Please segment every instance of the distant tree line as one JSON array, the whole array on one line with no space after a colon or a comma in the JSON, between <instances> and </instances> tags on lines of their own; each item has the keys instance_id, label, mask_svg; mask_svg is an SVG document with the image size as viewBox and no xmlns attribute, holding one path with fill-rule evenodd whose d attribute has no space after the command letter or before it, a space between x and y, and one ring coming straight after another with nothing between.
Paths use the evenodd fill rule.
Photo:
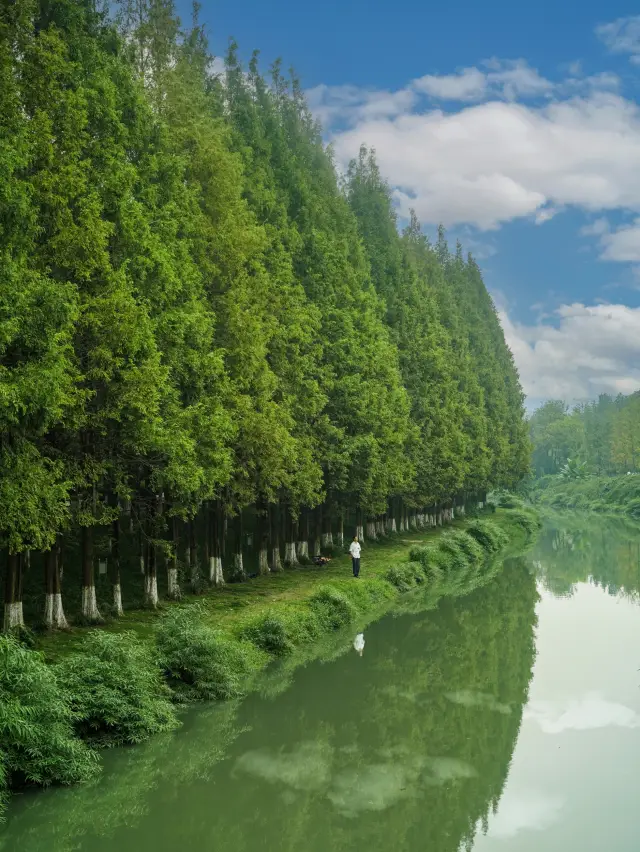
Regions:
<instances>
[{"instance_id":1,"label":"distant tree line","mask_svg":"<svg viewBox=\"0 0 640 852\"><path fill-rule=\"evenodd\" d=\"M251 513L260 572L267 573L308 558L311 549L341 543L345 520L369 538L441 520L469 500L482 500L488 488L514 486L529 469L529 442L518 375L477 262L458 245L450 252L443 228L432 246L415 218L399 233L390 190L366 146L341 179L296 79L275 63L266 79L255 55L244 68L231 42L224 72L217 76L196 7L192 26L182 27L169 0L124 0L101 12L92 0L24 0L3 4L0 20L0 544L5 581L5 629L21 626L23 574L35 558L44 570L46 597L43 620L50 627L66 626L61 591L65 553L77 551L81 560L82 618L101 620L95 592L95 571L108 565L114 615L122 612L121 571L140 571L147 605L156 606L158 566L167 570L167 595L179 598L181 585L245 579L243 519ZM140 567L120 558L124 546L137 551Z\"/></svg>"},{"instance_id":2,"label":"distant tree line","mask_svg":"<svg viewBox=\"0 0 640 852\"><path fill-rule=\"evenodd\" d=\"M550 400L536 410L529 419L530 435L533 446L533 470L537 477L562 473L573 478L590 474L609 476L640 472L640 392L627 396L619 395L615 398L603 393L597 400L571 408L561 400Z\"/></svg>"}]
</instances>

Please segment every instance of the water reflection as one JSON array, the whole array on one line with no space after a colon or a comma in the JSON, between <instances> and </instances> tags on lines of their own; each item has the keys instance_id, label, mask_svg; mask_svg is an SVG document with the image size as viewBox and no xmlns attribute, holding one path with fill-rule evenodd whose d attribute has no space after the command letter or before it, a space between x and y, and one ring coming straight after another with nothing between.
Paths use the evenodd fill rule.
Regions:
<instances>
[{"instance_id":1,"label":"water reflection","mask_svg":"<svg viewBox=\"0 0 640 852\"><path fill-rule=\"evenodd\" d=\"M363 653L365 642L363 633L356 634L353 644L353 646L356 652L362 657Z\"/></svg>"},{"instance_id":2,"label":"water reflection","mask_svg":"<svg viewBox=\"0 0 640 852\"><path fill-rule=\"evenodd\" d=\"M532 555L533 564L546 590L558 597L569 597L573 595L577 584L590 582L604 589L609 595L619 595L636 600L640 599L640 524L624 518L616 518L569 513L552 516L545 525Z\"/></svg>"},{"instance_id":3,"label":"water reflection","mask_svg":"<svg viewBox=\"0 0 640 852\"><path fill-rule=\"evenodd\" d=\"M528 692L534 655L536 583L523 560L512 560L491 584L457 600L446 599L432 612L386 618L367 629L368 659L348 653L328 664L312 663L294 674L290 688L251 696L238 707L211 708L189 716L186 729L153 742L149 747L111 754L104 777L95 787L38 794L14 806L0 849L27 852L96 852L214 848L219 852L327 852L351 852L358 849L451 852L470 847L501 799ZM419 597L413 596L410 608L419 610ZM344 649L359 648L347 638ZM425 596L424 607L434 606Z\"/></svg>"}]
</instances>

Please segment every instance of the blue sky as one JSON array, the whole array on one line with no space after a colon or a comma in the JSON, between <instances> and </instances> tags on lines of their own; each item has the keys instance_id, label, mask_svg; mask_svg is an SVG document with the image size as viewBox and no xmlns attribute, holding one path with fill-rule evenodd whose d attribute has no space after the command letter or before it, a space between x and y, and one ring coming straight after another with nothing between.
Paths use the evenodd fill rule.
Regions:
<instances>
[{"instance_id":1,"label":"blue sky","mask_svg":"<svg viewBox=\"0 0 640 852\"><path fill-rule=\"evenodd\" d=\"M427 233L444 220L452 241L457 237L477 255L502 317L531 404L550 395L578 401L604 391L627 393L640 388L640 107L640 9L629 2L539 2L535 4L465 0L439 4L350 0L308 4L287 0L202 3L213 51L222 55L230 35L238 40L243 57L259 47L265 66L278 57L295 68L342 164L365 142L375 146L382 170L395 190L400 216L414 205ZM179 3L186 20L188 5Z\"/></svg>"}]
</instances>

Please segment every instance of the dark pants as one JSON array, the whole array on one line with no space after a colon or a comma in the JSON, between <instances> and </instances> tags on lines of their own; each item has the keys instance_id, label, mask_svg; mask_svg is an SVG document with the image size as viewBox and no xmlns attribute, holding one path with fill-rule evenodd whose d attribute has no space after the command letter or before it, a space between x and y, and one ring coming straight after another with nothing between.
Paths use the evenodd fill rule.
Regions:
<instances>
[{"instance_id":1,"label":"dark pants","mask_svg":"<svg viewBox=\"0 0 640 852\"><path fill-rule=\"evenodd\" d=\"M352 557L353 573L354 577L358 577L359 576L360 566L360 558L358 558Z\"/></svg>"}]
</instances>

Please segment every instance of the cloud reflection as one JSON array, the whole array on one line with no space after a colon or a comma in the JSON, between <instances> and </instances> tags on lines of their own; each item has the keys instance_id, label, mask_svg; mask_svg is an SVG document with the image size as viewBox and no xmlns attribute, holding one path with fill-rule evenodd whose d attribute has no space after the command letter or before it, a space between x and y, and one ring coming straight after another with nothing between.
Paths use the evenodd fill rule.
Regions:
<instances>
[{"instance_id":1,"label":"cloud reflection","mask_svg":"<svg viewBox=\"0 0 640 852\"><path fill-rule=\"evenodd\" d=\"M543 732L549 734L558 734L568 730L584 731L609 727L640 728L640 716L632 709L624 705L606 700L597 694L590 694L579 700L568 702L565 706L546 701L533 701L524 709L523 718L537 722Z\"/></svg>"}]
</instances>

